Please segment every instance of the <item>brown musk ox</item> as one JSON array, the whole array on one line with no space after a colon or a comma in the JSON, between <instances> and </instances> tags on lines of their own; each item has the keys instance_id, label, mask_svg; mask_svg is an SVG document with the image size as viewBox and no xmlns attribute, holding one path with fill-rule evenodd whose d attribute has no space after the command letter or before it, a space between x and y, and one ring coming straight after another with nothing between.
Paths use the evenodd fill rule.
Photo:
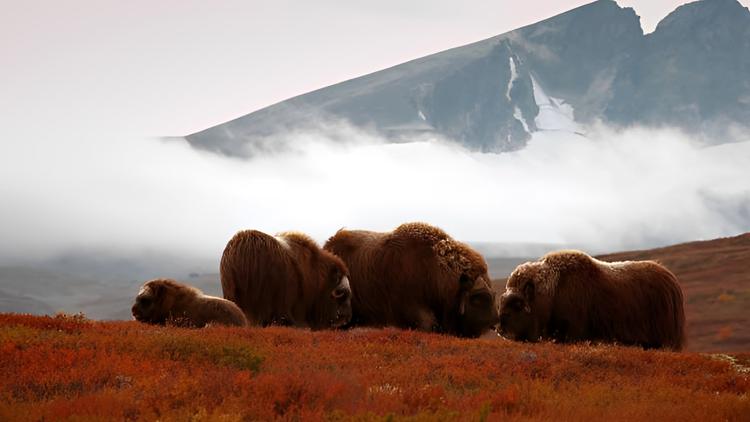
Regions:
<instances>
[{"instance_id":1,"label":"brown musk ox","mask_svg":"<svg viewBox=\"0 0 750 422\"><path fill-rule=\"evenodd\" d=\"M318 244L307 235L295 232L287 232L272 236L256 230L244 230L234 235L224 250L220 266L220 275L224 298L235 302L243 311L251 324L263 326L272 325L284 325L320 329L341 327L349 322L351 317L351 289L349 285L348 270L342 260L333 254L320 248Z\"/></svg>"},{"instance_id":2,"label":"brown musk ox","mask_svg":"<svg viewBox=\"0 0 750 422\"><path fill-rule=\"evenodd\" d=\"M499 332L504 336L517 340L533 341L548 339L560 342L592 341L611 342L648 348L666 348L679 352L685 345L685 320L682 290L675 276L663 266L653 261L602 262L580 251L564 250L549 253L537 261L521 264L510 275L500 302L500 317Z\"/></svg>"},{"instance_id":3,"label":"brown musk ox","mask_svg":"<svg viewBox=\"0 0 750 422\"><path fill-rule=\"evenodd\" d=\"M441 229L422 223L406 223L389 232L379 232L340 229L323 247L341 257L350 269L352 292L352 325L375 326L388 326L437 332L466 337L477 337L498 323L498 312L485 260L480 254L465 244L453 239Z\"/></svg>"},{"instance_id":4,"label":"brown musk ox","mask_svg":"<svg viewBox=\"0 0 750 422\"><path fill-rule=\"evenodd\" d=\"M132 314L136 320L147 323L160 324L171 323L177 325L197 327L203 327L209 324L217 324L235 326L246 326L247 321L242 311L232 302L221 298L205 295L198 289L170 279L155 279L145 283L141 288L132 307Z\"/></svg>"}]
</instances>

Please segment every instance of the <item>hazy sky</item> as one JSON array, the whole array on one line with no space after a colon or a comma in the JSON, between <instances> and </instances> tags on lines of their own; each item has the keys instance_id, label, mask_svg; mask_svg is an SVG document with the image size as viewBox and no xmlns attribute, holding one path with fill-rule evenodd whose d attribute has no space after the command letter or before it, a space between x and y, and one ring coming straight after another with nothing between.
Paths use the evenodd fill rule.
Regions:
<instances>
[{"instance_id":1,"label":"hazy sky","mask_svg":"<svg viewBox=\"0 0 750 422\"><path fill-rule=\"evenodd\" d=\"M4 2L0 16L0 239L0 258L38 253L49 254L71 247L112 247L177 249L217 257L232 232L249 226L269 231L300 228L321 239L343 225L386 230L399 222L418 219L437 223L464 240L547 241L559 242L604 239L610 248L732 234L745 227L750 207L747 179L750 160L749 145L732 145L703 152L686 136L668 131L613 134L602 128L602 143L540 139L530 150L506 155L472 153L433 139L411 145L387 145L349 127L339 128L358 145L333 146L328 133L302 134L292 142L300 147L298 153L247 163L197 152L182 144L158 142L154 137L192 133L286 98L435 52L493 36L554 15L586 2L574 1L463 1L459 9L456 1L235 1L93 1ZM648 31L680 1L621 1L622 6L634 6ZM436 181L449 185L451 195L438 195ZM653 151L644 149L643 140L661 139ZM586 160L596 164L577 173ZM381 168L389 168L389 176L380 179Z\"/></svg>"},{"instance_id":2,"label":"hazy sky","mask_svg":"<svg viewBox=\"0 0 750 422\"><path fill-rule=\"evenodd\" d=\"M191 133L299 94L435 52L490 37L558 14L588 2L573 0L488 1L469 0L461 2L442 0L322 1L174 1L33 1L3 2L0 23L0 118L26 124L59 119L78 128L94 120L106 127L133 130L156 136ZM661 0L619 1L620 6L634 7L647 31L683 1Z\"/></svg>"}]
</instances>

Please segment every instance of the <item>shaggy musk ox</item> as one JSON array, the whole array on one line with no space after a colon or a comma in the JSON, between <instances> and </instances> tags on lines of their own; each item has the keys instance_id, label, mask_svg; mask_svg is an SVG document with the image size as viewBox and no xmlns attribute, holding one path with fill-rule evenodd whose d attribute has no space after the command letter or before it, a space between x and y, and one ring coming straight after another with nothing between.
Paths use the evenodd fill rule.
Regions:
<instances>
[{"instance_id":1,"label":"shaggy musk ox","mask_svg":"<svg viewBox=\"0 0 750 422\"><path fill-rule=\"evenodd\" d=\"M264 326L273 324L306 327L314 329L335 328L347 324L351 317L351 291L348 279L348 270L340 258L322 249L309 237L301 233L289 232L271 236L256 230L239 231L227 244L222 257L220 267L221 281L224 297L236 303L244 312L251 324Z\"/></svg>"},{"instance_id":2,"label":"shaggy musk ox","mask_svg":"<svg viewBox=\"0 0 750 422\"><path fill-rule=\"evenodd\" d=\"M541 260L520 265L513 272L507 282L500 306L500 333L513 339L535 341L540 338L566 342L588 340L637 345L647 348L668 348L679 352L685 344L683 294L675 276L660 264L650 261L603 262L578 251L559 251L547 254Z\"/></svg>"},{"instance_id":3,"label":"shaggy musk ox","mask_svg":"<svg viewBox=\"0 0 750 422\"><path fill-rule=\"evenodd\" d=\"M132 307L132 313L136 320L143 322L155 324L164 324L168 321L175 324L198 327L202 327L208 324L216 324L242 326L246 325L247 321L241 310L233 303L225 299L205 295L199 290L193 287L182 284L170 279L155 279L145 283L140 290Z\"/></svg>"},{"instance_id":4,"label":"shaggy musk ox","mask_svg":"<svg viewBox=\"0 0 750 422\"><path fill-rule=\"evenodd\" d=\"M468 337L477 337L497 323L498 317L494 294L490 287L490 280L486 263L481 255L463 243L457 242L440 229L423 223L408 223L400 226L393 231L384 233L358 230L340 230L328 240L324 247L342 258L351 271L353 325L392 326L429 331L434 331Z\"/></svg>"}]
</instances>

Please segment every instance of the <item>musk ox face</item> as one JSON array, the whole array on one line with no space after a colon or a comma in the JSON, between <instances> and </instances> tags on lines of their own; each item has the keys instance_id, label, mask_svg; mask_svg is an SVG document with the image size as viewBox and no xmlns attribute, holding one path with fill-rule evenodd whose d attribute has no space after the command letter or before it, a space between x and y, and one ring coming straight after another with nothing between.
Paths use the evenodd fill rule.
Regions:
<instances>
[{"instance_id":1,"label":"musk ox face","mask_svg":"<svg viewBox=\"0 0 750 422\"><path fill-rule=\"evenodd\" d=\"M535 303L535 285L532 279L527 279L518 284L518 279L513 279L514 275L508 280L506 290L500 300L500 322L498 327L498 331L502 336L519 341L537 341L541 334L538 322L534 314Z\"/></svg>"},{"instance_id":2,"label":"musk ox face","mask_svg":"<svg viewBox=\"0 0 750 422\"><path fill-rule=\"evenodd\" d=\"M462 288L462 295L459 304L459 315L461 322L461 334L468 337L477 337L487 330L492 329L498 322L498 311L494 292L492 291L487 277L481 276L473 280L462 274L460 281Z\"/></svg>"},{"instance_id":3,"label":"musk ox face","mask_svg":"<svg viewBox=\"0 0 750 422\"><path fill-rule=\"evenodd\" d=\"M135 302L131 309L133 317L138 321L147 323L164 324L168 316L168 311L164 305L164 299L167 293L168 286L155 279L144 284L136 297Z\"/></svg>"},{"instance_id":4,"label":"musk ox face","mask_svg":"<svg viewBox=\"0 0 750 422\"><path fill-rule=\"evenodd\" d=\"M337 328L348 324L351 319L352 313L351 301L352 293L346 267L342 264L332 266L325 281L325 287L319 300L322 305L321 317L319 319L319 326L312 328Z\"/></svg>"}]
</instances>

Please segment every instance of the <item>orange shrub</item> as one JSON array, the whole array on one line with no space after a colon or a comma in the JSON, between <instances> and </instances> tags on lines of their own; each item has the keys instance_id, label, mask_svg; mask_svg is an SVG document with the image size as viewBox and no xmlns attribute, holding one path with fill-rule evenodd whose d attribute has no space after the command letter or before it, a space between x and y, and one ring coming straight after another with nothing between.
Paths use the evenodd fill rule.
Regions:
<instances>
[{"instance_id":1,"label":"orange shrub","mask_svg":"<svg viewBox=\"0 0 750 422\"><path fill-rule=\"evenodd\" d=\"M665 352L593 344L559 345L550 343L530 344L485 339L471 340L392 329L313 332L286 328L234 328L216 327L201 329L150 326L132 322L93 322L79 316L40 317L0 313L0 420L80 419L169 420L209 419L244 420L302 419L307 420L387 420L407 418L411 420L576 419L632 420L636 419L745 420L750 413L750 353L733 356Z\"/></svg>"}]
</instances>

